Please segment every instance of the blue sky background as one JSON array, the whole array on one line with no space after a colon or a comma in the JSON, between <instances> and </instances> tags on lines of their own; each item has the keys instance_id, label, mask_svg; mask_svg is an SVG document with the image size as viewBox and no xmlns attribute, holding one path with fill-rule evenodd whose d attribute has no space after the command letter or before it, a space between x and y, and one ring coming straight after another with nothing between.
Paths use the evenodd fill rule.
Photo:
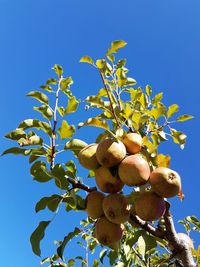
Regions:
<instances>
[{"instance_id":1,"label":"blue sky background","mask_svg":"<svg viewBox=\"0 0 200 267\"><path fill-rule=\"evenodd\" d=\"M89 66L78 63L81 56L88 54L95 58L101 57L113 40L124 39L129 44L121 51L120 56L128 59L128 67L132 76L138 81L138 85L150 84L155 92L164 91L165 104L169 105L175 103L180 104L181 108L180 114L188 113L194 115L195 119L176 126L188 135L188 141L183 151L173 143L163 147L162 153L170 153L172 157L172 167L181 174L184 193L186 197L182 204L177 198L172 200L172 210L176 221L188 215L196 215L200 218L199 205L199 155L200 147L199 142L200 116L199 107L200 91L199 87L200 37L200 0L163 0L141 1L132 0L116 1L72 0L44 0L40 1L20 0L0 0L0 75L1 91L0 104L1 110L0 147L2 151L14 144L3 138L5 134L15 128L21 120L34 117L36 113L30 109L35 102L25 96L28 91L36 89L52 75L51 67L56 63L61 64L64 68L66 75L72 75L75 82L71 89L77 97L84 99L87 95L96 93L101 86L97 73ZM2 266L13 267L34 267L39 266L39 258L33 255L29 242L29 236L40 220L52 218L52 214L45 212L35 215L34 210L35 203L43 196L57 192L55 186L50 183L42 185L33 181L29 174L29 166L26 158L11 156L0 157L1 176L0 185L1 218L0 223L0 261ZM54 250L53 240L62 238L79 221L80 217L77 213L70 215L61 210L60 214L49 228L45 240L42 244L42 256L49 256ZM94 142L97 131L92 128L79 130L76 136L84 139L88 142ZM89 113L83 112L85 106L81 105L77 117L70 116L77 123L87 118ZM196 248L200 241L199 234L192 234ZM75 249L71 247L67 251L67 255L73 255ZM66 154L62 159L67 160L72 155ZM178 225L177 230L183 231L182 226Z\"/></svg>"}]
</instances>

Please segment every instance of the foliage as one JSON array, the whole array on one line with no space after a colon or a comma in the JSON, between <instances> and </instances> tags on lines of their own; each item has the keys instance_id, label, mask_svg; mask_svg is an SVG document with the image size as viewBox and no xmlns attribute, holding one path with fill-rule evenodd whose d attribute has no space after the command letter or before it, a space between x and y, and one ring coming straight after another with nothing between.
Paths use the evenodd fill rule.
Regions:
<instances>
[{"instance_id":1,"label":"foliage","mask_svg":"<svg viewBox=\"0 0 200 267\"><path fill-rule=\"evenodd\" d=\"M51 224L55 216L59 211L60 206L64 206L67 212L85 210L85 200L80 193L82 189L89 192L90 188L85 185L86 178L82 183L82 178L78 176L78 169L73 160L63 163L56 162L56 155L70 150L76 159L79 151L87 145L83 140L73 138L77 128L67 120L68 115L77 111L80 100L76 99L71 90L73 82L72 77L64 77L62 67L56 63L53 68L56 78L50 78L40 87L41 91L31 91L27 95L39 102L39 106L34 106L33 109L41 114L44 119L24 119L17 128L4 136L16 142L15 146L4 151L3 155L8 154L23 155L29 157L30 173L34 180L41 183L45 183L51 180L55 183L56 191L53 195L44 197L38 201L35 207L36 212L47 209L54 214L50 220L40 222L30 239L33 251L36 255L41 256L40 243L44 236L46 228ZM180 130L176 128L177 123L186 121L194 117L186 114L176 116L179 110L178 104L173 104L168 107L163 103L163 92L154 95L150 85L146 85L144 89L138 87L135 79L129 76L129 71L126 65L126 59L116 60L115 55L127 43L120 40L113 42L103 58L95 60L88 56L83 56L79 61L91 64L99 73L103 86L96 95L90 95L84 99L87 109L95 108L99 111L98 115L78 124L78 128L92 126L100 128L102 133L96 138L97 144L102 138L111 137L118 141L128 132L138 132L143 139L142 155L147 159L152 170L156 167L170 167L170 155L164 155L158 151L159 145L164 142L172 141L183 149L186 142L186 134ZM96 267L104 264L105 257L108 258L110 266L122 267L135 266L147 266L147 262L153 266L161 266L165 263L171 266L176 266L176 259L170 256L167 240L156 237L134 223L126 222L125 227L125 233L121 242L117 248L101 247L99 258L94 260L91 266ZM96 247L100 245L95 237L93 228L95 221L90 218L84 218L77 227L60 241L56 242L57 249L54 255L41 260L42 265L48 263L49 267L61 266L65 267L76 266L80 261L81 266L88 266L88 259L79 255L74 259L64 256L65 248L69 245L71 240L77 240L77 245L83 247L84 250L94 253ZM200 231L200 223L196 217L189 216L180 222L185 226L187 232L193 230ZM127 197L132 205L141 187L134 187ZM199 249L193 253L198 261L200 254ZM159 227L165 227L162 218L158 223ZM67 107L60 104L62 97L65 104L67 99ZM95 175L91 170L88 177ZM54 101L54 105L49 104Z\"/></svg>"}]
</instances>

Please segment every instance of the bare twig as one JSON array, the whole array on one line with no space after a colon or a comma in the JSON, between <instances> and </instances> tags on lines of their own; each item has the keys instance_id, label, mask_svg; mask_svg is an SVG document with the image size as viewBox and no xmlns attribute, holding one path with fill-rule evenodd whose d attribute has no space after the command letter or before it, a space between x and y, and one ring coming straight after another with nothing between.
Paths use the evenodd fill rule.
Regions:
<instances>
[{"instance_id":1,"label":"bare twig","mask_svg":"<svg viewBox=\"0 0 200 267\"><path fill-rule=\"evenodd\" d=\"M110 95L109 91L106 84L102 71L100 71L100 75L103 83L104 85L104 87L106 91L110 104L112 113L115 120L118 128L122 127L121 126L116 115L114 110L112 101Z\"/></svg>"},{"instance_id":2,"label":"bare twig","mask_svg":"<svg viewBox=\"0 0 200 267\"><path fill-rule=\"evenodd\" d=\"M56 93L56 97L54 109L53 114L53 125L51 139L51 147L50 164L50 169L52 170L54 167L55 158L56 150L56 134L57 118L57 110L59 98L59 93L61 88L60 87L61 82L63 78L62 75L60 79L59 78L58 87Z\"/></svg>"}]
</instances>

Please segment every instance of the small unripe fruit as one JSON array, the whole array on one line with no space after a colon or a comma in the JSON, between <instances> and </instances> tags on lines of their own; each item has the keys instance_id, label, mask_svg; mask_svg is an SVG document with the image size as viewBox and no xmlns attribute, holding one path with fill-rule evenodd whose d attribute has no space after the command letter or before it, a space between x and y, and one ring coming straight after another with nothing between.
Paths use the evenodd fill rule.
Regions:
<instances>
[{"instance_id":1,"label":"small unripe fruit","mask_svg":"<svg viewBox=\"0 0 200 267\"><path fill-rule=\"evenodd\" d=\"M129 186L131 186L142 185L146 183L149 178L150 174L150 170L149 166L147 162L141 155L137 154L136 155L132 155L128 156L120 163L118 172L119 176L123 183Z\"/></svg>"},{"instance_id":2,"label":"small unripe fruit","mask_svg":"<svg viewBox=\"0 0 200 267\"><path fill-rule=\"evenodd\" d=\"M178 236L180 240L187 243L190 249L194 249L194 245L192 240L187 234L183 233L177 233Z\"/></svg>"},{"instance_id":3,"label":"small unripe fruit","mask_svg":"<svg viewBox=\"0 0 200 267\"><path fill-rule=\"evenodd\" d=\"M136 214L143 220L146 221L152 221L160 219L164 214L166 209L166 205L164 199L160 197L153 192L143 192L140 197L136 200L135 207Z\"/></svg>"},{"instance_id":4,"label":"small unripe fruit","mask_svg":"<svg viewBox=\"0 0 200 267\"><path fill-rule=\"evenodd\" d=\"M102 217L98 219L95 225L95 236L99 242L103 245L107 245L109 246L121 240L121 239L123 235L123 225L117 224L115 224L111 222L105 217Z\"/></svg>"},{"instance_id":5,"label":"small unripe fruit","mask_svg":"<svg viewBox=\"0 0 200 267\"><path fill-rule=\"evenodd\" d=\"M116 172L114 173L111 172L111 169L101 166L101 167L95 170L96 183L98 187L102 192L109 193L115 193L120 192L124 185L123 183L119 178L117 173Z\"/></svg>"},{"instance_id":6,"label":"small unripe fruit","mask_svg":"<svg viewBox=\"0 0 200 267\"><path fill-rule=\"evenodd\" d=\"M167 198L173 197L177 195L181 190L181 181L180 177L178 173L168 168L164 167L160 167L156 169L151 173L149 182L150 182L152 189L155 193L162 197Z\"/></svg>"},{"instance_id":7,"label":"small unripe fruit","mask_svg":"<svg viewBox=\"0 0 200 267\"><path fill-rule=\"evenodd\" d=\"M123 143L120 141L117 142L110 138L108 138L103 140L99 143L99 144L97 148L96 155L98 161L102 166L107 167L112 167L118 164L123 160L126 155L126 149Z\"/></svg>"},{"instance_id":8,"label":"small unripe fruit","mask_svg":"<svg viewBox=\"0 0 200 267\"><path fill-rule=\"evenodd\" d=\"M90 144L85 147L79 152L78 157L80 164L87 169L93 170L98 168L100 166L97 160L96 156L97 144Z\"/></svg>"},{"instance_id":9,"label":"small unripe fruit","mask_svg":"<svg viewBox=\"0 0 200 267\"><path fill-rule=\"evenodd\" d=\"M119 224L123 223L127 221L128 221L130 214L130 206L128 203L127 198L120 194L111 194L104 198L103 203L103 209L104 213L108 220L114 223Z\"/></svg>"},{"instance_id":10,"label":"small unripe fruit","mask_svg":"<svg viewBox=\"0 0 200 267\"><path fill-rule=\"evenodd\" d=\"M86 199L86 210L88 214L88 216L92 218L92 219L96 219L102 217L104 214L102 205L104 197L105 197L103 193L97 191L93 191L89 193Z\"/></svg>"},{"instance_id":11,"label":"small unripe fruit","mask_svg":"<svg viewBox=\"0 0 200 267\"><path fill-rule=\"evenodd\" d=\"M127 133L123 139L122 142L123 142L125 146L127 151L131 154L135 154L141 151L142 147L142 138L140 134L136 133Z\"/></svg>"}]
</instances>

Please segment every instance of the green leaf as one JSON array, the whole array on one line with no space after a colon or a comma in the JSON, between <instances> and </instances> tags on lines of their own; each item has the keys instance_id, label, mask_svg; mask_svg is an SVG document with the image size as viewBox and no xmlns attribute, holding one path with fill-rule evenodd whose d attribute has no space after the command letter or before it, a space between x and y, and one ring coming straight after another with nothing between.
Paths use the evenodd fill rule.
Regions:
<instances>
[{"instance_id":1,"label":"green leaf","mask_svg":"<svg viewBox=\"0 0 200 267\"><path fill-rule=\"evenodd\" d=\"M67 174L70 172L70 176L69 174L70 178L72 174L72 178L76 178L76 175L77 171L76 166L73 160L69 160L66 164L65 162L65 165L67 168L68 169Z\"/></svg>"},{"instance_id":2,"label":"green leaf","mask_svg":"<svg viewBox=\"0 0 200 267\"><path fill-rule=\"evenodd\" d=\"M53 68L52 68L58 76L60 79L63 73L63 70L61 66L59 64L55 64Z\"/></svg>"},{"instance_id":3,"label":"green leaf","mask_svg":"<svg viewBox=\"0 0 200 267\"><path fill-rule=\"evenodd\" d=\"M137 83L136 80L130 77L127 77L126 80L125 85L128 86L132 86L136 84Z\"/></svg>"},{"instance_id":4,"label":"green leaf","mask_svg":"<svg viewBox=\"0 0 200 267\"><path fill-rule=\"evenodd\" d=\"M149 97L152 93L152 88L148 85L146 85L146 92Z\"/></svg>"},{"instance_id":5,"label":"green leaf","mask_svg":"<svg viewBox=\"0 0 200 267\"><path fill-rule=\"evenodd\" d=\"M63 254L65 247L70 240L76 236L78 236L81 232L81 230L80 229L76 227L74 230L75 231L70 232L67 236L66 235L61 245L58 247L57 252L57 253L61 259L63 258Z\"/></svg>"},{"instance_id":6,"label":"green leaf","mask_svg":"<svg viewBox=\"0 0 200 267\"><path fill-rule=\"evenodd\" d=\"M69 261L68 259L67 267L71 267L71 266L75 265L75 260L71 259Z\"/></svg>"},{"instance_id":7,"label":"green leaf","mask_svg":"<svg viewBox=\"0 0 200 267\"><path fill-rule=\"evenodd\" d=\"M99 96L89 96L84 100L89 103L90 103L91 108L92 107L95 107L100 108L104 110L109 110L109 108L107 104L107 101L103 101L101 97Z\"/></svg>"},{"instance_id":8,"label":"green leaf","mask_svg":"<svg viewBox=\"0 0 200 267\"><path fill-rule=\"evenodd\" d=\"M113 64L115 60L115 59L114 55L107 55L108 60L110 60Z\"/></svg>"},{"instance_id":9,"label":"green leaf","mask_svg":"<svg viewBox=\"0 0 200 267\"><path fill-rule=\"evenodd\" d=\"M57 110L59 113L62 118L65 114L65 108L62 106L61 106L57 108Z\"/></svg>"},{"instance_id":10,"label":"green leaf","mask_svg":"<svg viewBox=\"0 0 200 267\"><path fill-rule=\"evenodd\" d=\"M194 118L194 117L190 115L185 114L180 116L175 120L178 122L183 122Z\"/></svg>"},{"instance_id":11,"label":"green leaf","mask_svg":"<svg viewBox=\"0 0 200 267\"><path fill-rule=\"evenodd\" d=\"M65 190L67 190L69 185L67 180L66 177L66 173L62 165L60 164L56 164L53 169L52 172L53 175L55 179L55 183L58 187L59 188Z\"/></svg>"},{"instance_id":12,"label":"green leaf","mask_svg":"<svg viewBox=\"0 0 200 267\"><path fill-rule=\"evenodd\" d=\"M13 148L10 148L4 151L1 155L2 156L8 154L23 155L27 156L28 155L29 155L31 151L30 149L26 150L28 149L24 149L16 147L11 147Z\"/></svg>"},{"instance_id":13,"label":"green leaf","mask_svg":"<svg viewBox=\"0 0 200 267\"><path fill-rule=\"evenodd\" d=\"M101 70L102 70L106 67L106 63L105 59L100 59L96 60L96 66Z\"/></svg>"},{"instance_id":14,"label":"green leaf","mask_svg":"<svg viewBox=\"0 0 200 267\"><path fill-rule=\"evenodd\" d=\"M99 261L95 259L93 262L93 263L92 267L99 267L100 265Z\"/></svg>"},{"instance_id":15,"label":"green leaf","mask_svg":"<svg viewBox=\"0 0 200 267\"><path fill-rule=\"evenodd\" d=\"M128 44L124 41L122 40L117 40L111 43L111 47L109 48L106 54L107 56L111 54L115 53L121 48L122 48Z\"/></svg>"},{"instance_id":16,"label":"green leaf","mask_svg":"<svg viewBox=\"0 0 200 267\"><path fill-rule=\"evenodd\" d=\"M34 163L31 167L30 172L33 177L34 177L33 179L39 182L46 182L52 179L52 177L51 173L47 170L46 165L45 163L41 161L38 161Z\"/></svg>"},{"instance_id":17,"label":"green leaf","mask_svg":"<svg viewBox=\"0 0 200 267\"><path fill-rule=\"evenodd\" d=\"M50 125L49 124L49 123L42 121L34 119L29 119L22 121L18 127L18 128L22 128L18 130L24 129L25 130L31 128L35 128L39 130L42 130L50 136L51 136L52 130Z\"/></svg>"},{"instance_id":18,"label":"green leaf","mask_svg":"<svg viewBox=\"0 0 200 267\"><path fill-rule=\"evenodd\" d=\"M58 82L57 80L53 78L49 78L46 82L47 85L51 84L55 85L59 83Z\"/></svg>"},{"instance_id":19,"label":"green leaf","mask_svg":"<svg viewBox=\"0 0 200 267\"><path fill-rule=\"evenodd\" d=\"M161 101L163 97L163 93L161 93L163 92L159 93L156 95L155 96L152 100L152 104L154 105L158 105L157 104L161 102L159 101Z\"/></svg>"},{"instance_id":20,"label":"green leaf","mask_svg":"<svg viewBox=\"0 0 200 267\"><path fill-rule=\"evenodd\" d=\"M170 130L174 143L179 144L181 148L182 149L183 149L186 142L186 140L187 136L182 132L174 130L176 129L171 128Z\"/></svg>"},{"instance_id":21,"label":"green leaf","mask_svg":"<svg viewBox=\"0 0 200 267\"><path fill-rule=\"evenodd\" d=\"M176 104L174 104L168 107L167 116L168 118L172 117L172 116L174 113L179 111L179 106Z\"/></svg>"},{"instance_id":22,"label":"green leaf","mask_svg":"<svg viewBox=\"0 0 200 267\"><path fill-rule=\"evenodd\" d=\"M47 106L45 105L43 105L39 107L34 107L33 109L41 113L43 117L47 119L48 120L50 120L52 117L53 113L51 109Z\"/></svg>"},{"instance_id":23,"label":"green leaf","mask_svg":"<svg viewBox=\"0 0 200 267\"><path fill-rule=\"evenodd\" d=\"M53 90L51 86L49 85L41 85L40 88L49 92L52 92Z\"/></svg>"},{"instance_id":24,"label":"green leaf","mask_svg":"<svg viewBox=\"0 0 200 267\"><path fill-rule=\"evenodd\" d=\"M92 118L89 118L87 121L79 123L78 126L78 128L80 128L84 126L92 126L102 128L108 130L109 130L109 126L107 122L105 121L107 120L101 120L100 118L96 117Z\"/></svg>"},{"instance_id":25,"label":"green leaf","mask_svg":"<svg viewBox=\"0 0 200 267\"><path fill-rule=\"evenodd\" d=\"M46 229L50 222L51 221L41 221L38 226L32 234L30 238L30 242L31 242L33 252L38 256L42 255L41 254L40 245L40 241L44 238L45 232Z\"/></svg>"},{"instance_id":26,"label":"green leaf","mask_svg":"<svg viewBox=\"0 0 200 267\"><path fill-rule=\"evenodd\" d=\"M62 199L63 198L59 195L53 194L55 195L53 195L49 197L44 197L39 200L41 201L38 201L35 207L35 211L38 212L45 209L47 206L50 211L55 212L57 210L58 206Z\"/></svg>"},{"instance_id":27,"label":"green leaf","mask_svg":"<svg viewBox=\"0 0 200 267\"><path fill-rule=\"evenodd\" d=\"M79 102L74 95L73 97L68 100L68 104L66 109L65 110L64 114L67 115L67 114L75 112L77 110Z\"/></svg>"},{"instance_id":28,"label":"green leaf","mask_svg":"<svg viewBox=\"0 0 200 267\"><path fill-rule=\"evenodd\" d=\"M103 265L104 256L105 257L107 253L107 249L104 249L100 252L99 257L100 261Z\"/></svg>"},{"instance_id":29,"label":"green leaf","mask_svg":"<svg viewBox=\"0 0 200 267\"><path fill-rule=\"evenodd\" d=\"M32 91L30 92L26 95L34 98L38 100L39 102L47 104L49 103L48 97L43 93L36 91Z\"/></svg>"},{"instance_id":30,"label":"green leaf","mask_svg":"<svg viewBox=\"0 0 200 267\"><path fill-rule=\"evenodd\" d=\"M88 144L83 141L79 139L73 139L71 140L65 144L65 145L64 149L67 150L67 149L71 150L74 154L76 156L78 156L78 154L80 151L81 150L86 146L88 146L86 145Z\"/></svg>"},{"instance_id":31,"label":"green leaf","mask_svg":"<svg viewBox=\"0 0 200 267\"><path fill-rule=\"evenodd\" d=\"M83 56L80 60L80 62L84 63L88 63L93 65L94 63L91 57L89 56Z\"/></svg>"},{"instance_id":32,"label":"green leaf","mask_svg":"<svg viewBox=\"0 0 200 267\"><path fill-rule=\"evenodd\" d=\"M71 86L73 84L73 80L71 76L68 77L63 79L62 78L61 85L61 90L65 91L66 89L70 87L70 84Z\"/></svg>"},{"instance_id":33,"label":"green leaf","mask_svg":"<svg viewBox=\"0 0 200 267\"><path fill-rule=\"evenodd\" d=\"M61 127L58 129L58 133L60 134L61 139L70 138L72 137L75 132L75 126L73 125L69 125L66 120L63 120L62 123Z\"/></svg>"},{"instance_id":34,"label":"green leaf","mask_svg":"<svg viewBox=\"0 0 200 267\"><path fill-rule=\"evenodd\" d=\"M21 138L26 138L26 134L22 129L18 129L21 127L17 128L16 130L12 131L4 136L7 138L13 140L19 140Z\"/></svg>"}]
</instances>

